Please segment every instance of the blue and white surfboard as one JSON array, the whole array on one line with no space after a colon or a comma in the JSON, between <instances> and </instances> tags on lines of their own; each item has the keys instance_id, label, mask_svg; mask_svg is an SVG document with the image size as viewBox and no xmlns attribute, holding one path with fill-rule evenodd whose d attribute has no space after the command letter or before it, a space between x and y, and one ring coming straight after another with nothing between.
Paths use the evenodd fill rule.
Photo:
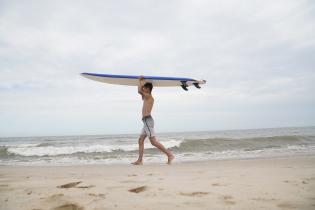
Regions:
<instances>
[{"instance_id":1,"label":"blue and white surfboard","mask_svg":"<svg viewBox=\"0 0 315 210\"><path fill-rule=\"evenodd\" d=\"M184 90L188 90L187 88L190 86L194 85L196 88L200 88L200 85L204 84L207 82L204 80L198 80L190 78L178 77L172 77L150 76L144 76L144 82L149 82L153 84L153 86L166 87L179 86L183 88ZM84 72L86 73L81 73L81 75L87 78L92 80L110 84L123 85L134 86L138 86L139 82L139 77L141 76L131 75L122 75L104 74L92 73L88 73Z\"/></svg>"}]
</instances>

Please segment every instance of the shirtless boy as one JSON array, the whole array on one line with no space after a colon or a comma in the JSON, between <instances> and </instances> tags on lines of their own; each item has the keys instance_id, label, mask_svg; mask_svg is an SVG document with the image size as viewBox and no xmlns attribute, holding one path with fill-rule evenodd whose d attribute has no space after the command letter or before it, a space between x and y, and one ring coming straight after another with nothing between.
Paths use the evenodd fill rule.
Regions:
<instances>
[{"instance_id":1,"label":"shirtless boy","mask_svg":"<svg viewBox=\"0 0 315 210\"><path fill-rule=\"evenodd\" d=\"M152 83L145 83L144 85L144 79L142 75L139 79L138 92L142 97L143 102L142 115L142 120L144 124L141 134L138 141L139 147L139 155L138 160L132 163L132 164L136 165L140 165L142 164L144 148L144 141L146 137L149 137L151 144L159 149L164 153L167 155L168 159L167 163L170 164L174 158L174 157L171 152L164 147L161 143L156 140L154 129L154 121L151 115L151 111L153 107L154 101L154 99L151 94L153 87Z\"/></svg>"}]
</instances>

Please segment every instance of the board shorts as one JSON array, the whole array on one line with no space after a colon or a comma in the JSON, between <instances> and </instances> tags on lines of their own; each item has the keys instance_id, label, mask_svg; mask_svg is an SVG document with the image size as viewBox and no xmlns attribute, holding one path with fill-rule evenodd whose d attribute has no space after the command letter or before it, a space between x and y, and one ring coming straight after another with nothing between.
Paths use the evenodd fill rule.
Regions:
<instances>
[{"instance_id":1,"label":"board shorts","mask_svg":"<svg viewBox=\"0 0 315 210\"><path fill-rule=\"evenodd\" d=\"M144 124L143 129L142 127L141 135L146 136L148 136L150 138L155 136L154 125L154 121L151 115L150 115L143 117L142 120Z\"/></svg>"}]
</instances>

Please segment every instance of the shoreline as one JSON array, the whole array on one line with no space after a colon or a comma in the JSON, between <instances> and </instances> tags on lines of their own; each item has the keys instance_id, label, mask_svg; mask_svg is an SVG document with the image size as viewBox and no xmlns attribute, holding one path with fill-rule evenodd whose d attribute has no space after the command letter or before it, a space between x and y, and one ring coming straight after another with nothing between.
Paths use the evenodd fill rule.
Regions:
<instances>
[{"instance_id":1,"label":"shoreline","mask_svg":"<svg viewBox=\"0 0 315 210\"><path fill-rule=\"evenodd\" d=\"M305 153L303 154L286 155L274 156L268 156L248 157L232 158L220 159L216 159L194 160L184 160L178 161L176 158L176 154L174 155L175 157L171 165L186 164L190 164L194 163L194 164L211 162L222 161L235 161L256 160L260 160L279 159L296 158L300 158L315 157L315 154L311 153ZM46 165L36 164L28 164L30 165L22 164L18 164L14 165L8 164L0 164L0 167L73 167L98 166L105 166L103 167L112 166L126 166L131 165L132 160L130 163L121 162L121 163L92 163L64 164L57 164L47 163ZM165 161L146 162L144 156L144 162L142 166L152 166L156 165L160 166L162 165L166 165L166 158Z\"/></svg>"},{"instance_id":2,"label":"shoreline","mask_svg":"<svg viewBox=\"0 0 315 210\"><path fill-rule=\"evenodd\" d=\"M39 210L52 209L56 210L83 209L188 209L309 209L315 209L315 155L307 156L281 157L264 159L212 160L193 162L175 163L170 166L166 164L150 164L138 166L125 164L117 165L85 165L63 166L0 166L0 209L22 209Z\"/></svg>"}]
</instances>

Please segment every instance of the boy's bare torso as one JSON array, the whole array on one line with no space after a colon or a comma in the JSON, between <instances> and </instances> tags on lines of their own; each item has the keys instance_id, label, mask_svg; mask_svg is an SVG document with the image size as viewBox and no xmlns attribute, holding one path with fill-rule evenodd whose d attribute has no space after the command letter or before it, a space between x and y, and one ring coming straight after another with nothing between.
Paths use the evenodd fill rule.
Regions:
<instances>
[{"instance_id":1,"label":"boy's bare torso","mask_svg":"<svg viewBox=\"0 0 315 210\"><path fill-rule=\"evenodd\" d=\"M142 117L144 117L150 115L151 115L152 107L153 109L154 99L151 94L146 94L148 95L142 96L143 104L142 113Z\"/></svg>"}]
</instances>

